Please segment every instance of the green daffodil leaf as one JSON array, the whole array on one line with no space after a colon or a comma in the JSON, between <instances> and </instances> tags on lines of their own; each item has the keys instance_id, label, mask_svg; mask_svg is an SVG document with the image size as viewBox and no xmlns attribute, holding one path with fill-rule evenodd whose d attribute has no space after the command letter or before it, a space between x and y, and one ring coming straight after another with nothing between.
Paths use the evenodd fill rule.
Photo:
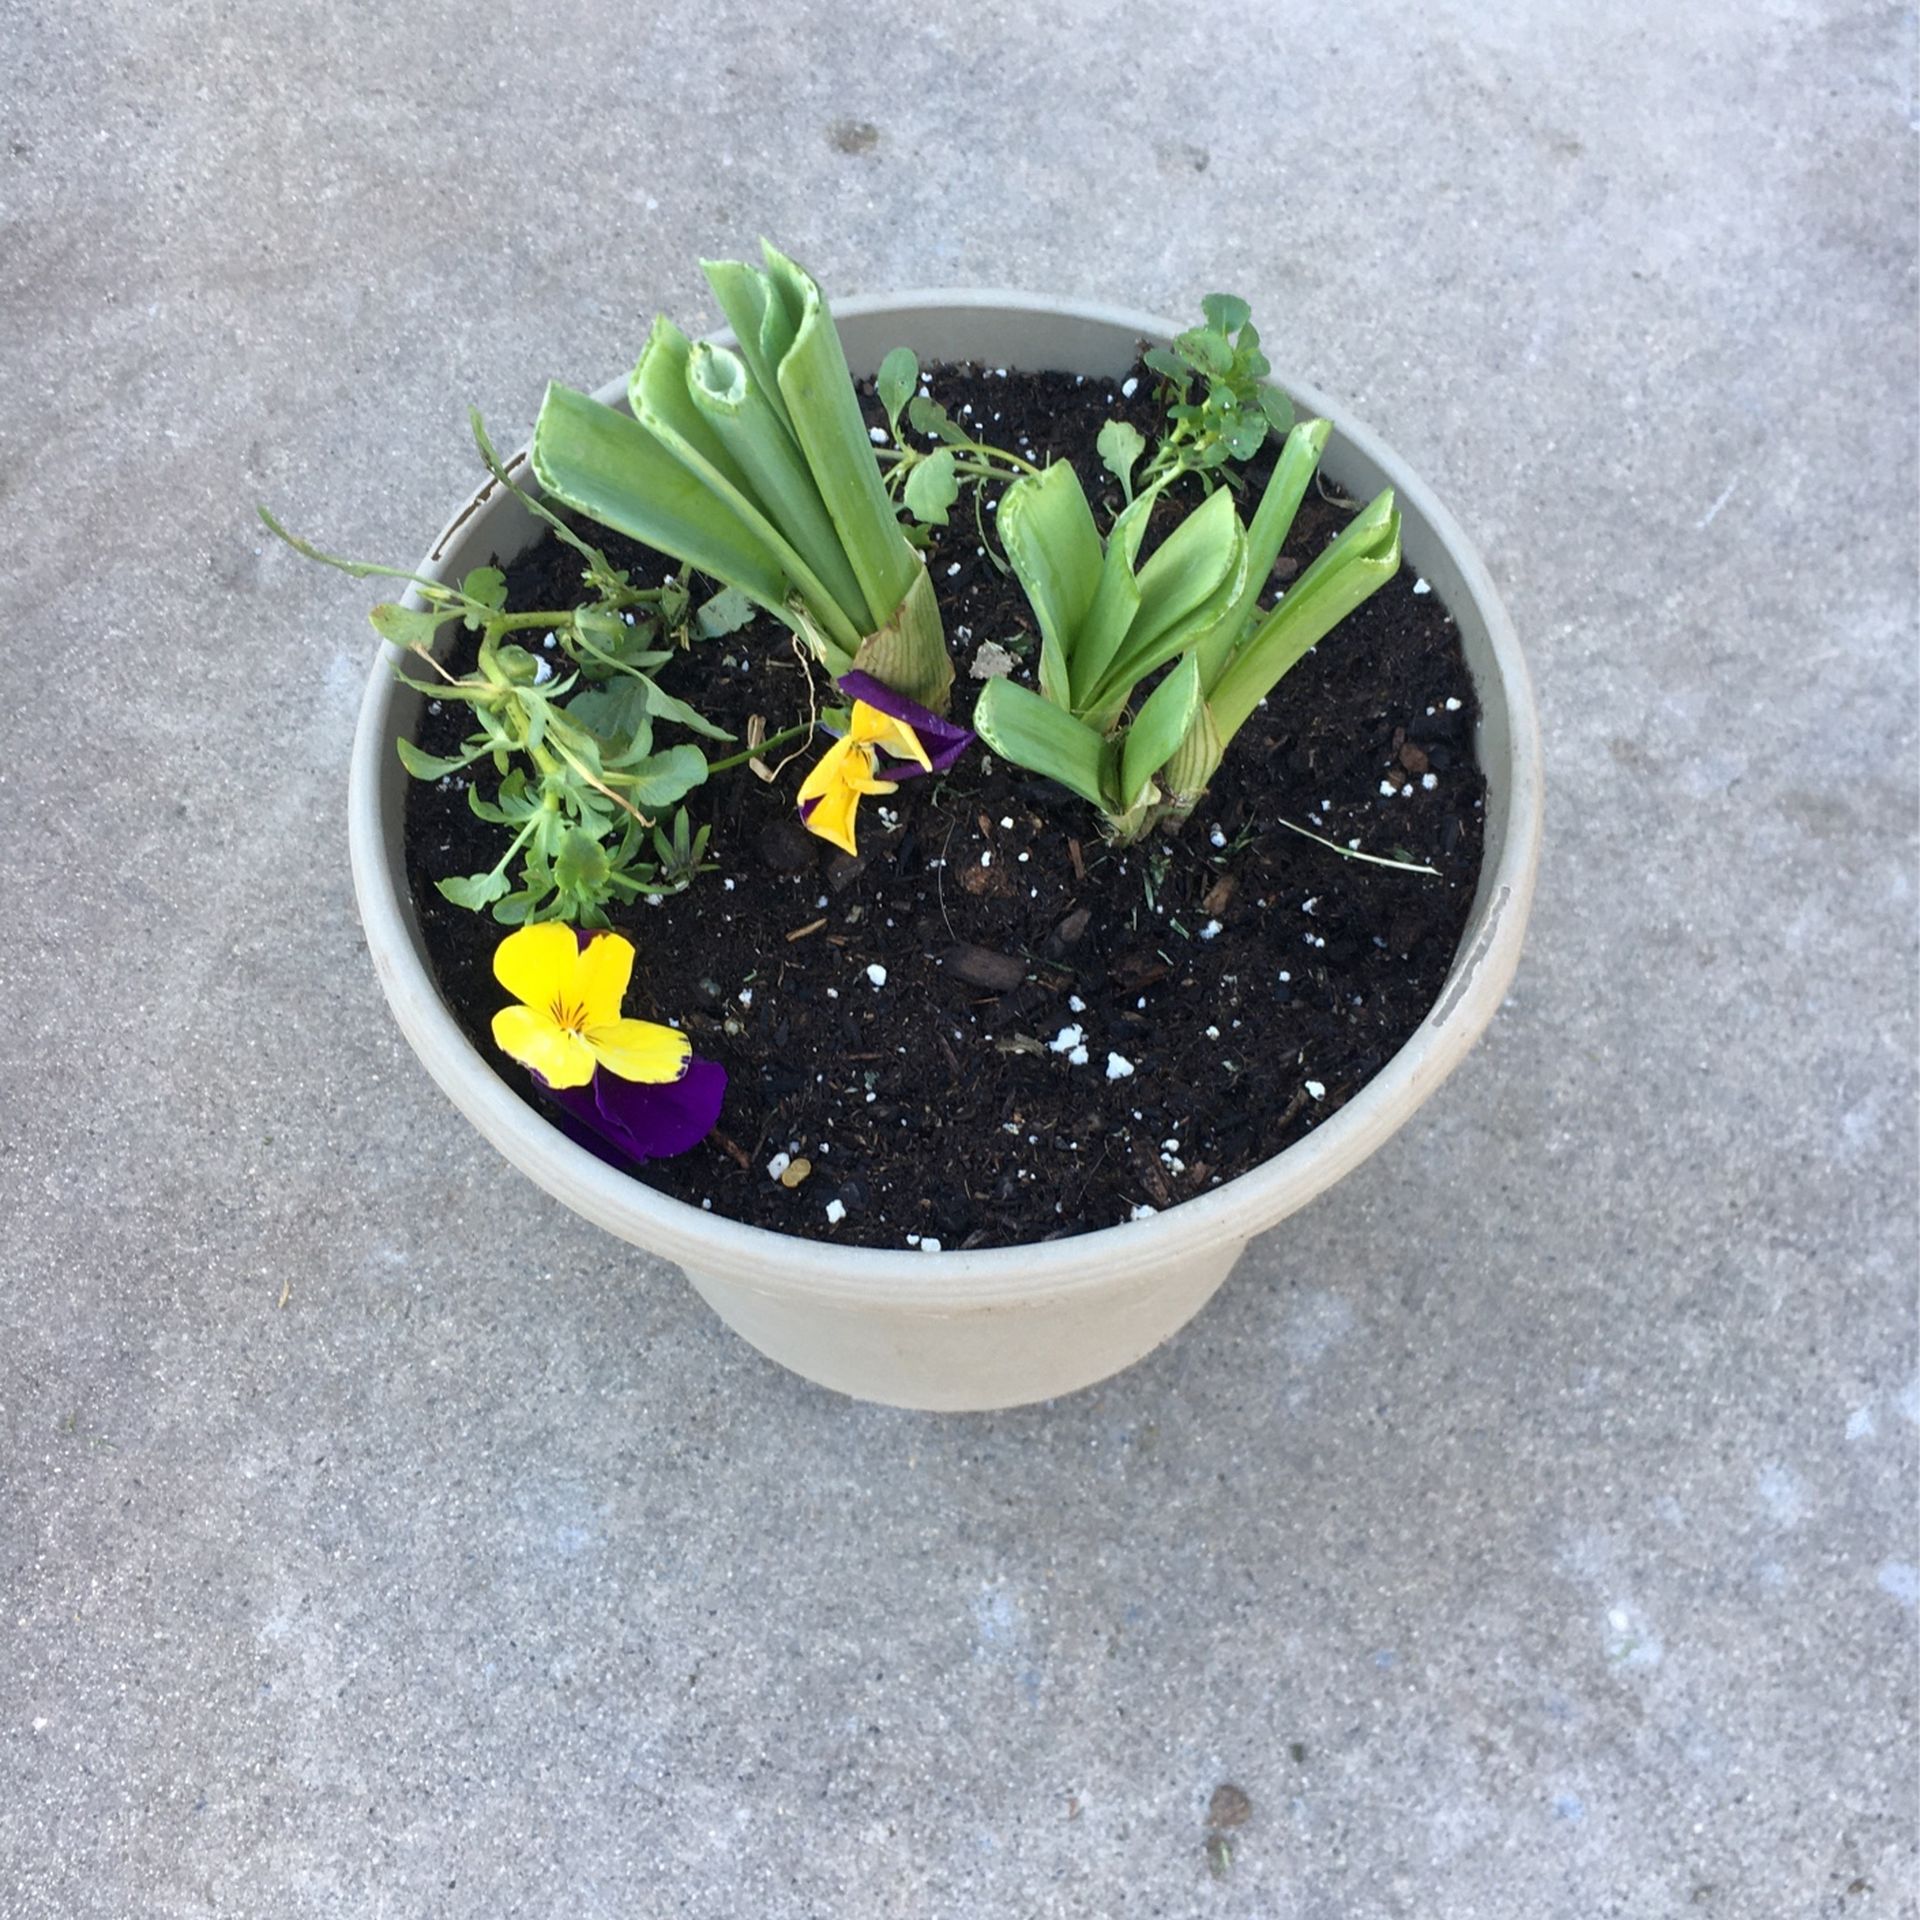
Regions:
<instances>
[{"instance_id":1,"label":"green daffodil leaf","mask_svg":"<svg viewBox=\"0 0 1920 1920\"><path fill-rule=\"evenodd\" d=\"M1135 807L1145 795L1152 779L1174 755L1199 709L1201 695L1199 662L1190 654L1150 694L1124 736L1121 773L1122 811Z\"/></svg>"}]
</instances>

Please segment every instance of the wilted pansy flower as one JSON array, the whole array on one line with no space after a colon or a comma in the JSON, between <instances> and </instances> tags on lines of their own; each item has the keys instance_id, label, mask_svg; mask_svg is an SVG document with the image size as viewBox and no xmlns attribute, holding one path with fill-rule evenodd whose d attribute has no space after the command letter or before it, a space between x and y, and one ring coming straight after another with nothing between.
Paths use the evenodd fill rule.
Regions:
<instances>
[{"instance_id":1,"label":"wilted pansy flower","mask_svg":"<svg viewBox=\"0 0 1920 1920\"><path fill-rule=\"evenodd\" d=\"M803 782L798 797L801 816L808 829L851 854L857 854L855 814L862 795L893 793L901 780L949 769L975 735L889 688L869 674L857 671L842 676L837 685L854 700L847 732L829 748Z\"/></svg>"}]
</instances>

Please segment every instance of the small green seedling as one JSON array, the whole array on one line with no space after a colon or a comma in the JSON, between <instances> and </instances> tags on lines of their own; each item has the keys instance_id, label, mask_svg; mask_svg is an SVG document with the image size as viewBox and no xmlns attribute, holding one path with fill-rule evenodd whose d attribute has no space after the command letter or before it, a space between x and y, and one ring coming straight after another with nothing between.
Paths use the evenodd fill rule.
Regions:
<instances>
[{"instance_id":1,"label":"small green seedling","mask_svg":"<svg viewBox=\"0 0 1920 1920\"><path fill-rule=\"evenodd\" d=\"M432 699L466 705L474 726L453 755L431 755L406 738L397 743L402 764L419 780L470 780L481 763L490 763L499 780L491 798L469 783L468 804L476 816L507 831L509 844L491 870L438 882L445 898L509 925L556 918L578 926L605 927L609 903L671 888L644 856L656 815L708 778L704 750L687 742L655 750L654 728L666 723L708 740L731 741L732 736L661 686L655 675L672 660L689 624L689 593L683 580L644 589L510 478L474 414L475 441L493 476L580 555L592 599L573 610L509 612L505 577L494 567L475 569L454 587L400 570L331 556L290 534L264 507L259 512L268 529L303 555L357 577L404 579L422 604L383 603L369 615L376 632L437 677L400 679ZM439 637L454 620L479 635L475 671L456 677L437 658ZM686 867L697 870L706 830Z\"/></svg>"}]
</instances>

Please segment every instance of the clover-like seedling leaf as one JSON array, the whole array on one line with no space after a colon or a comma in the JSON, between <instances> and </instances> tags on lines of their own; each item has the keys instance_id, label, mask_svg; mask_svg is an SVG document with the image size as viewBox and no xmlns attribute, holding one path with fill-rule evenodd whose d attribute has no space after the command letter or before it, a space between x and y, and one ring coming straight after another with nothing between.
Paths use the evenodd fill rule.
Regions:
<instances>
[{"instance_id":1,"label":"clover-like seedling leaf","mask_svg":"<svg viewBox=\"0 0 1920 1920\"><path fill-rule=\"evenodd\" d=\"M1132 471L1145 449L1145 439L1130 423L1110 419L1101 429L1096 442L1097 450L1105 467L1119 481L1126 499L1132 502Z\"/></svg>"},{"instance_id":2,"label":"clover-like seedling leaf","mask_svg":"<svg viewBox=\"0 0 1920 1920\"><path fill-rule=\"evenodd\" d=\"M928 395L916 394L908 405L908 419L914 430L926 435L932 435L950 444L966 443L968 436L951 418L944 407Z\"/></svg>"},{"instance_id":3,"label":"clover-like seedling leaf","mask_svg":"<svg viewBox=\"0 0 1920 1920\"><path fill-rule=\"evenodd\" d=\"M958 496L959 485L955 470L955 454L950 446L942 446L917 463L909 474L904 489L905 504L918 520L928 525L947 526L949 510Z\"/></svg>"},{"instance_id":4,"label":"clover-like seedling leaf","mask_svg":"<svg viewBox=\"0 0 1920 1920\"><path fill-rule=\"evenodd\" d=\"M1148 368L1174 383L1177 389L1184 395L1191 381L1192 369L1174 353L1168 349L1156 346L1147 349L1142 356L1143 362Z\"/></svg>"},{"instance_id":5,"label":"clover-like seedling leaf","mask_svg":"<svg viewBox=\"0 0 1920 1920\"><path fill-rule=\"evenodd\" d=\"M628 796L636 806L646 809L664 808L683 798L686 792L706 779L708 769L704 754L695 746L680 744L632 768Z\"/></svg>"},{"instance_id":6,"label":"clover-like seedling leaf","mask_svg":"<svg viewBox=\"0 0 1920 1920\"><path fill-rule=\"evenodd\" d=\"M1233 362L1232 346L1224 335L1207 328L1195 328L1182 333L1175 341L1175 349L1197 369L1213 377L1221 377L1231 373Z\"/></svg>"},{"instance_id":7,"label":"clover-like seedling leaf","mask_svg":"<svg viewBox=\"0 0 1920 1920\"><path fill-rule=\"evenodd\" d=\"M1291 430L1295 416L1292 402L1286 394L1273 387L1264 387L1260 390L1259 403L1261 409L1274 431L1283 435Z\"/></svg>"},{"instance_id":8,"label":"clover-like seedling leaf","mask_svg":"<svg viewBox=\"0 0 1920 1920\"><path fill-rule=\"evenodd\" d=\"M703 603L696 614L696 625L703 638L719 638L739 630L751 623L757 611L752 601L736 587L726 587Z\"/></svg>"},{"instance_id":9,"label":"clover-like seedling leaf","mask_svg":"<svg viewBox=\"0 0 1920 1920\"><path fill-rule=\"evenodd\" d=\"M574 827L562 839L553 866L553 878L564 893L596 895L603 889L611 870L605 850L595 838Z\"/></svg>"},{"instance_id":10,"label":"clover-like seedling leaf","mask_svg":"<svg viewBox=\"0 0 1920 1920\"><path fill-rule=\"evenodd\" d=\"M493 917L499 924L520 925L535 917L543 894L551 889L543 887L538 890L529 886L500 900L493 908Z\"/></svg>"},{"instance_id":11,"label":"clover-like seedling leaf","mask_svg":"<svg viewBox=\"0 0 1920 1920\"><path fill-rule=\"evenodd\" d=\"M465 597L492 612L497 612L505 607L507 596L507 584L505 576L498 568L488 566L471 570L462 581L461 592ZM469 615L469 626L478 623Z\"/></svg>"},{"instance_id":12,"label":"clover-like seedling leaf","mask_svg":"<svg viewBox=\"0 0 1920 1920\"><path fill-rule=\"evenodd\" d=\"M1246 300L1229 293L1214 292L1205 296L1202 301L1202 309L1211 327L1225 334L1232 334L1244 326L1250 317L1251 309Z\"/></svg>"},{"instance_id":13,"label":"clover-like seedling leaf","mask_svg":"<svg viewBox=\"0 0 1920 1920\"><path fill-rule=\"evenodd\" d=\"M503 871L495 871L463 877L451 877L440 880L437 886L442 895L454 904L473 911L479 911L496 901L502 900L509 890L509 884Z\"/></svg>"},{"instance_id":14,"label":"clover-like seedling leaf","mask_svg":"<svg viewBox=\"0 0 1920 1920\"><path fill-rule=\"evenodd\" d=\"M573 610L571 639L561 628L561 636L571 651L583 650L589 658L581 663L591 671L611 669L643 669L670 656L649 651L649 643L657 637L657 622L651 614L632 616L632 622L602 607L584 606Z\"/></svg>"},{"instance_id":15,"label":"clover-like seedling leaf","mask_svg":"<svg viewBox=\"0 0 1920 1920\"><path fill-rule=\"evenodd\" d=\"M1269 432L1269 421L1264 413L1247 414L1240 413L1224 424L1221 437L1232 457L1244 461L1259 451Z\"/></svg>"},{"instance_id":16,"label":"clover-like seedling leaf","mask_svg":"<svg viewBox=\"0 0 1920 1920\"><path fill-rule=\"evenodd\" d=\"M407 609L396 603L383 603L370 610L369 621L381 638L404 650L430 654L439 628L453 615L450 609Z\"/></svg>"},{"instance_id":17,"label":"clover-like seedling leaf","mask_svg":"<svg viewBox=\"0 0 1920 1920\"><path fill-rule=\"evenodd\" d=\"M409 739L401 738L396 743L399 756L410 774L420 780L437 780L456 772L471 764L487 750L485 743L467 753L445 757L428 754Z\"/></svg>"},{"instance_id":18,"label":"clover-like seedling leaf","mask_svg":"<svg viewBox=\"0 0 1920 1920\"><path fill-rule=\"evenodd\" d=\"M611 746L627 743L646 723L649 707L648 687L643 679L624 677L604 687L586 690L575 695L566 707L567 716Z\"/></svg>"},{"instance_id":19,"label":"clover-like seedling leaf","mask_svg":"<svg viewBox=\"0 0 1920 1920\"><path fill-rule=\"evenodd\" d=\"M680 725L699 735L718 741L731 741L735 736L708 719L688 703L668 693L649 677L641 675L640 684L646 689L646 708L652 718Z\"/></svg>"},{"instance_id":20,"label":"clover-like seedling leaf","mask_svg":"<svg viewBox=\"0 0 1920 1920\"><path fill-rule=\"evenodd\" d=\"M884 357L876 378L876 391L887 417L892 438L899 441L899 416L918 384L919 370L917 359L911 349L897 346Z\"/></svg>"}]
</instances>

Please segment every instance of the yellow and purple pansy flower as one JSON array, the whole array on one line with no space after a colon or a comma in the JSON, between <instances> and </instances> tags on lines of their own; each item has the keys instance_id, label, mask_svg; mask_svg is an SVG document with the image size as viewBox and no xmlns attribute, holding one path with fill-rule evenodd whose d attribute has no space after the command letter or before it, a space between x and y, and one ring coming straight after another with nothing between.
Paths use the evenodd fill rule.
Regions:
<instances>
[{"instance_id":1,"label":"yellow and purple pansy flower","mask_svg":"<svg viewBox=\"0 0 1920 1920\"><path fill-rule=\"evenodd\" d=\"M496 1012L491 1026L495 1044L532 1072L544 1092L591 1138L583 1142L599 1153L604 1145L626 1160L643 1161L682 1153L709 1134L718 1118L727 1080L722 1066L693 1057L687 1037L671 1026L623 1017L620 1010L631 976L635 948L621 935L545 922L520 928L500 942L493 959L495 976L519 1003Z\"/></svg>"},{"instance_id":2,"label":"yellow and purple pansy flower","mask_svg":"<svg viewBox=\"0 0 1920 1920\"><path fill-rule=\"evenodd\" d=\"M976 736L861 671L843 675L836 685L853 700L847 731L827 751L805 779L798 793L799 811L808 829L851 855L857 855L855 812L863 795L893 793L901 780L948 770Z\"/></svg>"}]
</instances>

